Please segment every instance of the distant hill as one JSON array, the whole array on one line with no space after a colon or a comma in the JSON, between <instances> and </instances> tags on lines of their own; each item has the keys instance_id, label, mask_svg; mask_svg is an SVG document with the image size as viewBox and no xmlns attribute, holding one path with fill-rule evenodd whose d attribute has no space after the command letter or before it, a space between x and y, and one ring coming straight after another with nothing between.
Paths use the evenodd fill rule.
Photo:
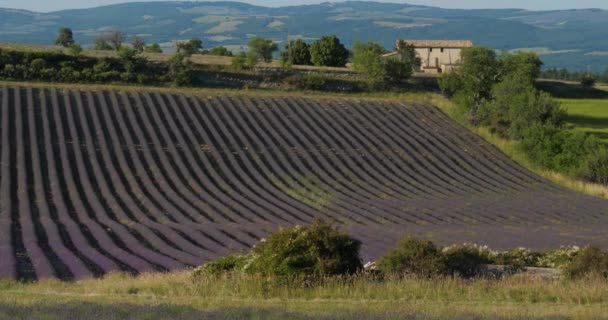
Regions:
<instances>
[{"instance_id":1,"label":"distant hill","mask_svg":"<svg viewBox=\"0 0 608 320\"><path fill-rule=\"evenodd\" d=\"M194 37L203 38L206 47L221 45L237 50L246 43L248 38L255 35L267 37L285 43L288 36L313 40L324 34L335 33L349 46L356 40L377 40L390 49L397 38L423 39L472 39L476 44L492 47L499 50L513 50L522 49L535 51L541 55L546 67L561 67L573 70L590 69L603 73L608 67L608 38L605 31L608 24L608 11L597 9L547 11L530 11L518 9L459 10L404 4L369 2L344 2L270 8L235 2L172 2L128 3L94 8L43 13L11 9L0 9L0 42L23 42L35 44L51 44L59 27L67 26L73 28L78 41L89 45L100 32L114 28L120 29L128 35L142 35L150 42L158 42L170 47L172 41Z\"/></svg>"}]
</instances>

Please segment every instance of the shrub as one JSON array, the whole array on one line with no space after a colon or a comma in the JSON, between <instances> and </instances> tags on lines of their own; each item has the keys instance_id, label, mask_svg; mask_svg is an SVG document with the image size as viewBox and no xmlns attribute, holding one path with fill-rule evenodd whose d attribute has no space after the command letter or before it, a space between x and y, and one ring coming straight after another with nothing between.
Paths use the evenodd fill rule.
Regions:
<instances>
[{"instance_id":1,"label":"shrub","mask_svg":"<svg viewBox=\"0 0 608 320\"><path fill-rule=\"evenodd\" d=\"M148 53L161 53L163 52L159 44L158 43L154 43L150 45L145 47L145 52Z\"/></svg>"},{"instance_id":2,"label":"shrub","mask_svg":"<svg viewBox=\"0 0 608 320\"><path fill-rule=\"evenodd\" d=\"M526 152L533 161L549 169L570 173L575 173L586 174L592 177L593 172L585 172L584 165L584 160L588 159L589 155L601 148L600 143L595 137L581 132L563 129L551 124L540 124L536 123L529 128L523 130L523 137L519 144L519 148ZM599 163L591 161L588 165L590 166L594 164L602 166L602 159L598 157ZM589 171L593 168L589 166Z\"/></svg>"},{"instance_id":3,"label":"shrub","mask_svg":"<svg viewBox=\"0 0 608 320\"><path fill-rule=\"evenodd\" d=\"M237 254L232 254L206 263L199 267L194 270L193 275L198 276L205 274L215 275L219 275L226 272L244 272L248 270L248 266L250 265L252 260L251 255Z\"/></svg>"},{"instance_id":4,"label":"shrub","mask_svg":"<svg viewBox=\"0 0 608 320\"><path fill-rule=\"evenodd\" d=\"M388 254L378 260L377 266L381 271L386 273L409 274L415 275L421 277L431 277L443 274L445 267L440 251L433 242L427 240L423 240L412 237L407 237L400 240L397 244L395 248L391 250Z\"/></svg>"},{"instance_id":5,"label":"shrub","mask_svg":"<svg viewBox=\"0 0 608 320\"><path fill-rule=\"evenodd\" d=\"M456 276L467 278L473 277L479 275L482 270L483 265L491 262L490 258L484 250L480 250L481 247L473 244L463 244L461 245L456 245L444 248L442 251L445 265L445 271L449 274Z\"/></svg>"},{"instance_id":6,"label":"shrub","mask_svg":"<svg viewBox=\"0 0 608 320\"><path fill-rule=\"evenodd\" d=\"M30 69L34 72L38 73L39 72L46 67L46 62L44 59L40 58L36 58L30 62Z\"/></svg>"},{"instance_id":7,"label":"shrub","mask_svg":"<svg viewBox=\"0 0 608 320\"><path fill-rule=\"evenodd\" d=\"M449 73L444 73L439 77L438 82L439 86L443 93L450 97L454 95L463 89L463 85L462 80L459 74L455 72Z\"/></svg>"},{"instance_id":8,"label":"shrub","mask_svg":"<svg viewBox=\"0 0 608 320\"><path fill-rule=\"evenodd\" d=\"M266 240L261 241L252 249L251 254L256 256L253 266L255 271L266 275L284 276L301 275L334 275L351 274L360 270L362 266L359 256L361 242L334 229L331 224L319 220L308 226L297 226L280 230L268 236Z\"/></svg>"},{"instance_id":9,"label":"shrub","mask_svg":"<svg viewBox=\"0 0 608 320\"><path fill-rule=\"evenodd\" d=\"M386 83L393 84L399 84L404 82L413 74L413 70L412 65L408 63L398 59L390 58L384 61L384 66L385 72L384 79Z\"/></svg>"},{"instance_id":10,"label":"shrub","mask_svg":"<svg viewBox=\"0 0 608 320\"><path fill-rule=\"evenodd\" d=\"M577 176L586 180L597 183L604 184L608 184L608 149L602 146L595 150L592 150L585 158L578 169Z\"/></svg>"},{"instance_id":11,"label":"shrub","mask_svg":"<svg viewBox=\"0 0 608 320\"><path fill-rule=\"evenodd\" d=\"M537 267L554 268L561 268L571 263L581 250L579 246L563 246L558 249L546 251L542 253L537 262Z\"/></svg>"},{"instance_id":12,"label":"shrub","mask_svg":"<svg viewBox=\"0 0 608 320\"><path fill-rule=\"evenodd\" d=\"M70 45L69 50L70 54L74 56L78 56L82 53L83 49L81 45L77 43L73 43L75 44Z\"/></svg>"},{"instance_id":13,"label":"shrub","mask_svg":"<svg viewBox=\"0 0 608 320\"><path fill-rule=\"evenodd\" d=\"M303 85L305 89L312 90L321 90L325 87L326 83L326 78L322 74L314 73L308 73L303 76Z\"/></svg>"},{"instance_id":14,"label":"shrub","mask_svg":"<svg viewBox=\"0 0 608 320\"><path fill-rule=\"evenodd\" d=\"M219 47L215 47L209 50L207 54L217 56L223 56L232 57L233 55L233 53L225 47L223 46L217 46Z\"/></svg>"},{"instance_id":15,"label":"shrub","mask_svg":"<svg viewBox=\"0 0 608 320\"><path fill-rule=\"evenodd\" d=\"M589 246L580 251L574 258L571 263L567 265L564 269L565 276L570 279L577 279L587 277L599 277L608 278L608 253L594 247Z\"/></svg>"},{"instance_id":16,"label":"shrub","mask_svg":"<svg viewBox=\"0 0 608 320\"><path fill-rule=\"evenodd\" d=\"M493 263L504 265L508 265L518 267L534 267L539 265L539 261L543 254L523 247L519 247L507 251L499 252L493 259Z\"/></svg>"},{"instance_id":17,"label":"shrub","mask_svg":"<svg viewBox=\"0 0 608 320\"><path fill-rule=\"evenodd\" d=\"M243 52L240 53L232 58L232 67L237 70L241 70L245 68L247 65L247 54Z\"/></svg>"}]
</instances>

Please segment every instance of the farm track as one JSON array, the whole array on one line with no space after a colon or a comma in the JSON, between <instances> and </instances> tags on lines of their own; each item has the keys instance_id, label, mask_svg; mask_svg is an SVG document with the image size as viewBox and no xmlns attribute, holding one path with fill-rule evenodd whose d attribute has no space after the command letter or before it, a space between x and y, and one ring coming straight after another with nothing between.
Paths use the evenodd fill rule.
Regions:
<instances>
[{"instance_id":1,"label":"farm track","mask_svg":"<svg viewBox=\"0 0 608 320\"><path fill-rule=\"evenodd\" d=\"M384 253L401 235L412 234L428 237L442 243L474 241L500 248L521 245L538 249L572 243L608 246L604 231L608 225L608 202L564 189L530 173L478 137L457 125L434 107L347 99L315 99L296 97L195 97L155 92L133 93L102 91L78 91L5 86L0 89L0 277L31 279L55 277L67 280L98 276L117 269L133 273L187 268L231 252L248 249L271 230L320 218L336 221L338 226L363 241L363 257L370 260Z\"/></svg>"}]
</instances>

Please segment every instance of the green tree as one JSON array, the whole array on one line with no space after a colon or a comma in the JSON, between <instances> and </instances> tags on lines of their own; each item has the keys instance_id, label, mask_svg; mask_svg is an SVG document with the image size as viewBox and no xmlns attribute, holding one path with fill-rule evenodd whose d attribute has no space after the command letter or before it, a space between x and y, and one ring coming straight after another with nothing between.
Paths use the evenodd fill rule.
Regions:
<instances>
[{"instance_id":1,"label":"green tree","mask_svg":"<svg viewBox=\"0 0 608 320\"><path fill-rule=\"evenodd\" d=\"M492 99L487 101L479 108L478 117L481 123L490 127L493 131L497 132L503 136L508 136L514 139L521 139L525 129L529 127L534 123L539 123L543 124L547 123L560 126L565 118L565 113L558 102L547 93L536 90L529 81L529 75L522 75L519 71L507 76L499 83L495 85L492 90Z\"/></svg>"},{"instance_id":2,"label":"green tree","mask_svg":"<svg viewBox=\"0 0 608 320\"><path fill-rule=\"evenodd\" d=\"M580 83L583 87L588 88L593 88L597 82L597 77L593 75L588 73L581 78Z\"/></svg>"},{"instance_id":3,"label":"green tree","mask_svg":"<svg viewBox=\"0 0 608 320\"><path fill-rule=\"evenodd\" d=\"M71 45L75 43L72 30L69 28L61 28L58 33L58 35L55 41L55 45L60 45L67 48L71 46Z\"/></svg>"},{"instance_id":4,"label":"green tree","mask_svg":"<svg viewBox=\"0 0 608 320\"><path fill-rule=\"evenodd\" d=\"M496 53L492 49L480 47L472 47L462 49L462 57L463 61L460 67L452 73L447 73L441 76L439 83L442 90L454 95L454 98L461 112L468 117L468 121L474 124L479 124L479 119L478 110L484 104L492 98L492 89L494 85L500 78L500 63L497 58Z\"/></svg>"},{"instance_id":5,"label":"green tree","mask_svg":"<svg viewBox=\"0 0 608 320\"><path fill-rule=\"evenodd\" d=\"M345 47L335 35L328 36L322 36L319 40L314 42L310 47L311 60L314 65L321 66L340 67L344 67L348 61L349 53Z\"/></svg>"},{"instance_id":6,"label":"green tree","mask_svg":"<svg viewBox=\"0 0 608 320\"><path fill-rule=\"evenodd\" d=\"M501 76L505 77L511 75L516 74L519 80L531 83L539 77L543 63L540 59L537 54L529 52L521 52L514 54L507 54L502 56L500 60L501 67Z\"/></svg>"},{"instance_id":7,"label":"green tree","mask_svg":"<svg viewBox=\"0 0 608 320\"><path fill-rule=\"evenodd\" d=\"M421 60L418 56L416 52L414 44L410 44L405 41L399 41L395 48L398 53L399 58L402 63L410 67L411 70L419 70L421 65Z\"/></svg>"},{"instance_id":8,"label":"green tree","mask_svg":"<svg viewBox=\"0 0 608 320\"><path fill-rule=\"evenodd\" d=\"M219 56L225 56L232 57L233 55L233 53L225 47L223 46L217 46L219 47L215 47L208 51L209 56L210 55Z\"/></svg>"},{"instance_id":9,"label":"green tree","mask_svg":"<svg viewBox=\"0 0 608 320\"><path fill-rule=\"evenodd\" d=\"M301 39L292 40L290 44L285 46L286 51L281 53L282 59L283 62L287 62L291 65L310 65L312 64L311 60L310 47L305 41Z\"/></svg>"},{"instance_id":10,"label":"green tree","mask_svg":"<svg viewBox=\"0 0 608 320\"><path fill-rule=\"evenodd\" d=\"M188 56L195 54L200 53L203 48L203 43L201 39L195 38L193 38L185 42L178 42L177 45L177 52L184 54Z\"/></svg>"},{"instance_id":11,"label":"green tree","mask_svg":"<svg viewBox=\"0 0 608 320\"><path fill-rule=\"evenodd\" d=\"M278 45L271 40L260 37L253 37L248 43L249 50L248 55L249 64L256 65L257 61L262 60L265 62L271 62L274 52L278 51Z\"/></svg>"},{"instance_id":12,"label":"green tree","mask_svg":"<svg viewBox=\"0 0 608 320\"><path fill-rule=\"evenodd\" d=\"M159 44L158 43L154 43L145 47L145 52L148 53L163 53L163 52Z\"/></svg>"},{"instance_id":13,"label":"green tree","mask_svg":"<svg viewBox=\"0 0 608 320\"><path fill-rule=\"evenodd\" d=\"M363 76L369 87L372 88L379 86L385 79L387 72L382 54L386 52L385 48L377 42L372 42L362 43L358 41L354 43L352 50L353 52L353 59L352 61L354 70L362 76Z\"/></svg>"}]
</instances>

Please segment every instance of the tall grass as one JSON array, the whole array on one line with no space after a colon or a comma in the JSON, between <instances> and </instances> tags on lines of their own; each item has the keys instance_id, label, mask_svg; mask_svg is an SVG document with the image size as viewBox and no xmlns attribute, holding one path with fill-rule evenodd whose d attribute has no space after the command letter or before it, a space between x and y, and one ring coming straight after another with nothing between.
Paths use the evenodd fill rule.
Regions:
<instances>
[{"instance_id":1,"label":"tall grass","mask_svg":"<svg viewBox=\"0 0 608 320\"><path fill-rule=\"evenodd\" d=\"M248 307L258 311L270 308L310 315L374 315L379 316L413 314L424 315L423 319L438 319L443 317L468 319L467 315L514 318L530 317L534 318L557 315L584 319L604 316L608 306L608 284L606 280L594 279L548 282L531 278L513 277L502 280L479 280L469 281L451 278L421 279L396 276L388 276L382 280L363 275L325 278L313 285L307 285L300 279L282 280L260 276L235 274L219 276L205 276L193 278L190 272L182 272L145 274L135 277L119 273L110 274L101 279L84 280L72 283L53 280L44 280L33 283L20 283L8 280L0 281L0 315L3 304L30 305L51 307L60 304L92 303L105 305L122 304L138 305L159 304L209 310Z\"/></svg>"}]
</instances>

